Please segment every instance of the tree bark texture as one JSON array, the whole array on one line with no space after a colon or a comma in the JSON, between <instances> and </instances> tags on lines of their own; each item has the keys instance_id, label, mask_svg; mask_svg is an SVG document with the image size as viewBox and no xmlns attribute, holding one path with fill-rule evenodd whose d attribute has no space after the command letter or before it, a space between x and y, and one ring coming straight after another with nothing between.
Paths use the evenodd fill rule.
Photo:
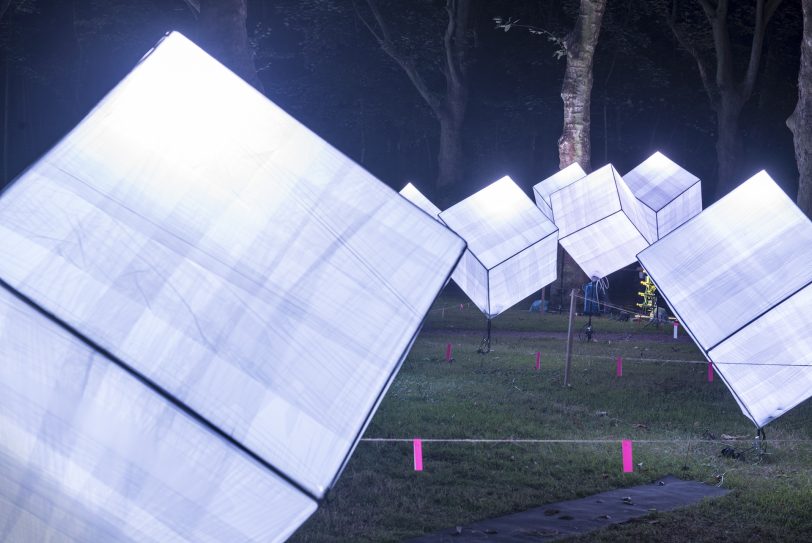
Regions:
<instances>
[{"instance_id":1,"label":"tree bark texture","mask_svg":"<svg viewBox=\"0 0 812 543\"><path fill-rule=\"evenodd\" d=\"M577 161L586 172L591 171L590 116L590 106L593 81L593 59L600 32L602 20L606 5L606 0L581 0L578 19L573 30L565 39L566 59L566 66L561 95L563 101L564 121L562 134L558 141L560 168L564 168Z\"/></svg>"},{"instance_id":2,"label":"tree bark texture","mask_svg":"<svg viewBox=\"0 0 812 543\"><path fill-rule=\"evenodd\" d=\"M440 131L439 147L437 159L438 167L438 173L436 181L436 188L442 189L459 186L463 176L463 151L462 126L464 121L467 97L455 101L454 106L448 113L444 113L439 117Z\"/></svg>"},{"instance_id":3,"label":"tree bark texture","mask_svg":"<svg viewBox=\"0 0 812 543\"><path fill-rule=\"evenodd\" d=\"M801 46L801 59L798 86L799 93L797 105L793 113L786 122L793 134L796 160L799 173L797 203L800 208L808 217L812 218L812 0L802 0L803 18L803 34Z\"/></svg>"},{"instance_id":4,"label":"tree bark texture","mask_svg":"<svg viewBox=\"0 0 812 543\"><path fill-rule=\"evenodd\" d=\"M722 95L719 106L716 110L717 122L717 139L716 143L717 165L718 180L728 180L727 184L723 182L717 186L717 193L720 197L728 192L736 184L737 162L741 154L742 146L739 125L743 104L729 96Z\"/></svg>"},{"instance_id":5,"label":"tree bark texture","mask_svg":"<svg viewBox=\"0 0 812 543\"><path fill-rule=\"evenodd\" d=\"M202 43L207 52L262 93L263 87L258 77L251 48L248 41L246 24L247 14L247 0L200 0L199 4L200 12L199 20Z\"/></svg>"},{"instance_id":6,"label":"tree bark texture","mask_svg":"<svg viewBox=\"0 0 812 543\"><path fill-rule=\"evenodd\" d=\"M443 95L438 118L440 125L440 137L438 157L438 172L436 186L440 189L459 186L463 176L463 133L462 129L467 108L468 100L467 55L470 48L469 39L471 19L470 14L470 0L448 0L446 8L449 19L444 38L444 48L445 64L443 69L447 91Z\"/></svg>"}]
</instances>

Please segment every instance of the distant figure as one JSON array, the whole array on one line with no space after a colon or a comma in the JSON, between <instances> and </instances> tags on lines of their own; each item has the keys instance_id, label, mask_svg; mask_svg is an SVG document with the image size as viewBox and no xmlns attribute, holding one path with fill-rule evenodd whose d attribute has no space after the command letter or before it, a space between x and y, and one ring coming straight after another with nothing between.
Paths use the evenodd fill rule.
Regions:
<instances>
[{"instance_id":1,"label":"distant figure","mask_svg":"<svg viewBox=\"0 0 812 543\"><path fill-rule=\"evenodd\" d=\"M601 313L601 300L606 298L606 292L608 289L608 284L605 278L602 279L592 275L591 282L585 284L582 288L584 292L584 307L583 311L584 315L596 315Z\"/></svg>"}]
</instances>

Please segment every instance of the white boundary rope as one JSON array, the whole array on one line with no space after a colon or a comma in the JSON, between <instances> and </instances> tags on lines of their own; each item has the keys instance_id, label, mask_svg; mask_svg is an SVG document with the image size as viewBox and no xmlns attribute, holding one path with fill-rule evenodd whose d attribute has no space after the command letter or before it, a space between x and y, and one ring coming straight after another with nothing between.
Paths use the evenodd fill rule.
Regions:
<instances>
[{"instance_id":1,"label":"white boundary rope","mask_svg":"<svg viewBox=\"0 0 812 543\"><path fill-rule=\"evenodd\" d=\"M361 442L384 443L412 443L415 439L419 439L424 443L506 444L613 444L622 443L625 439L500 439L457 438L361 438ZM697 439L693 438L675 439L629 439L635 443L650 443L654 444L671 443L720 443L732 441L748 441L753 440L755 436L742 437L736 436L723 439ZM812 442L812 439L769 439L766 443L782 443L797 442L801 443Z\"/></svg>"}]
</instances>

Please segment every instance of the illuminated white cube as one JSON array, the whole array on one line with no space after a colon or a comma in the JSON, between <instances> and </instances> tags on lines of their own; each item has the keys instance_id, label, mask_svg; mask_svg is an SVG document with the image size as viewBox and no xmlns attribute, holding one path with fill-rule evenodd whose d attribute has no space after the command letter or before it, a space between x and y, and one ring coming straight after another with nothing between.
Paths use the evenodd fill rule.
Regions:
<instances>
[{"instance_id":1,"label":"illuminated white cube","mask_svg":"<svg viewBox=\"0 0 812 543\"><path fill-rule=\"evenodd\" d=\"M506 176L441 213L440 218L447 226L465 240L468 245L452 277L488 318L493 318L523 299L556 279L558 230L541 212L518 186Z\"/></svg>"},{"instance_id":2,"label":"illuminated white cube","mask_svg":"<svg viewBox=\"0 0 812 543\"><path fill-rule=\"evenodd\" d=\"M533 187L535 202L537 206L547 218L555 222L551 200L551 194L565 187L586 176L586 174L578 163L573 163L555 174L538 183Z\"/></svg>"},{"instance_id":3,"label":"illuminated white cube","mask_svg":"<svg viewBox=\"0 0 812 543\"><path fill-rule=\"evenodd\" d=\"M413 342L422 321L464 249L464 241L366 172L179 34L170 34L72 131L0 196L0 473L0 532L12 540L29 541L283 541L310 515L341 472Z\"/></svg>"},{"instance_id":4,"label":"illuminated white cube","mask_svg":"<svg viewBox=\"0 0 812 543\"><path fill-rule=\"evenodd\" d=\"M676 230L639 254L639 259L655 283L659 292L730 389L745 415L760 428L812 395L812 329L808 324L812 303L812 224L765 172L760 172Z\"/></svg>"},{"instance_id":5,"label":"illuminated white cube","mask_svg":"<svg viewBox=\"0 0 812 543\"><path fill-rule=\"evenodd\" d=\"M657 151L656 153L622 177L642 206L642 211L649 228L644 232L650 244L656 241L702 211L702 200L701 183L699 179Z\"/></svg>"},{"instance_id":6,"label":"illuminated white cube","mask_svg":"<svg viewBox=\"0 0 812 543\"><path fill-rule=\"evenodd\" d=\"M613 166L607 165L551 194L552 209L559 232L560 244L588 276L601 278L635 261L636 255L648 245L647 236L648 224L638 202Z\"/></svg>"}]
</instances>

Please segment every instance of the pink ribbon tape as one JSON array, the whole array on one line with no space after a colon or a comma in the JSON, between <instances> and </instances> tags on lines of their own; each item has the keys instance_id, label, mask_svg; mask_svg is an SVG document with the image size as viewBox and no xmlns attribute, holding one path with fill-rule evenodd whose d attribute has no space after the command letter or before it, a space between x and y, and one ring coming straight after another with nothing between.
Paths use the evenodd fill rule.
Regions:
<instances>
[{"instance_id":1,"label":"pink ribbon tape","mask_svg":"<svg viewBox=\"0 0 812 543\"><path fill-rule=\"evenodd\" d=\"M633 472L632 440L622 440L622 454L623 472L628 473Z\"/></svg>"},{"instance_id":2,"label":"pink ribbon tape","mask_svg":"<svg viewBox=\"0 0 812 543\"><path fill-rule=\"evenodd\" d=\"M414 471L423 471L422 445L422 439L413 439L414 463Z\"/></svg>"},{"instance_id":3,"label":"pink ribbon tape","mask_svg":"<svg viewBox=\"0 0 812 543\"><path fill-rule=\"evenodd\" d=\"M618 356L616 360L616 376L621 378L623 370L622 365L622 357Z\"/></svg>"},{"instance_id":4,"label":"pink ribbon tape","mask_svg":"<svg viewBox=\"0 0 812 543\"><path fill-rule=\"evenodd\" d=\"M445 362L450 362L452 357L452 344L448 343L446 347L445 358Z\"/></svg>"},{"instance_id":5,"label":"pink ribbon tape","mask_svg":"<svg viewBox=\"0 0 812 543\"><path fill-rule=\"evenodd\" d=\"M540 361L541 353L537 351L536 356L535 369L538 370L540 369Z\"/></svg>"}]
</instances>

